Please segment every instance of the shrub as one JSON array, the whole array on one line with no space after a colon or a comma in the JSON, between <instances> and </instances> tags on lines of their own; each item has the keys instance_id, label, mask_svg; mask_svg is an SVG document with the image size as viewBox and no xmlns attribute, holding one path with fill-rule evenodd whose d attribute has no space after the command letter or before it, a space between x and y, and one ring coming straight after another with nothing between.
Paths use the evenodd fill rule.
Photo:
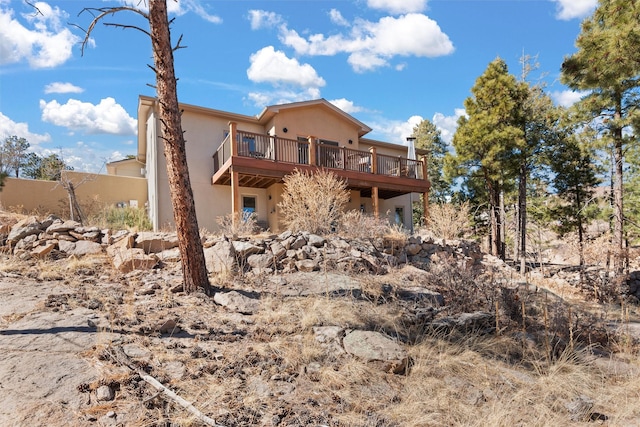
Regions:
<instances>
[{"instance_id":1,"label":"shrub","mask_svg":"<svg viewBox=\"0 0 640 427\"><path fill-rule=\"evenodd\" d=\"M388 220L377 218L372 215L364 213L358 210L351 210L344 213L341 217L338 230L341 235L347 238L360 239L375 237L382 237L387 234L389 227Z\"/></svg>"},{"instance_id":2,"label":"shrub","mask_svg":"<svg viewBox=\"0 0 640 427\"><path fill-rule=\"evenodd\" d=\"M278 206L284 225L293 232L306 231L316 234L325 234L335 230L342 215L343 209L349 199L349 193L346 186L346 182L340 179L330 171L320 170L314 173L301 172L297 170L284 178L284 188L282 199Z\"/></svg>"},{"instance_id":3,"label":"shrub","mask_svg":"<svg viewBox=\"0 0 640 427\"><path fill-rule=\"evenodd\" d=\"M94 217L89 219L89 223L102 227L114 229L126 229L134 231L146 231L154 229L147 214L146 209L126 206L125 207L109 206L104 208Z\"/></svg>"},{"instance_id":4,"label":"shrub","mask_svg":"<svg viewBox=\"0 0 640 427\"><path fill-rule=\"evenodd\" d=\"M225 235L236 236L250 235L255 233L258 229L256 215L252 213L243 212L241 213L232 213L216 218L216 221L220 228L221 233Z\"/></svg>"},{"instance_id":5,"label":"shrub","mask_svg":"<svg viewBox=\"0 0 640 427\"><path fill-rule=\"evenodd\" d=\"M465 202L461 204L455 204L447 203L431 205L427 223L429 228L435 237L446 239L454 239L462 237L469 231L469 204Z\"/></svg>"}]
</instances>

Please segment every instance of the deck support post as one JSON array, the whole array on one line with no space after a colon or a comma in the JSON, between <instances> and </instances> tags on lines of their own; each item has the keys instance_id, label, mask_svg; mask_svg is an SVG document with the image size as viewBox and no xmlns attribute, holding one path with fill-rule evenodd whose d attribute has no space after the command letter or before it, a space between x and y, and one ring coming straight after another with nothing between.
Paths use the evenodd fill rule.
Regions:
<instances>
[{"instance_id":1,"label":"deck support post","mask_svg":"<svg viewBox=\"0 0 640 427\"><path fill-rule=\"evenodd\" d=\"M239 180L239 173L233 170L233 166L230 171L231 179L231 186L232 208L232 223L234 227L239 224L237 222L242 220L240 213L241 211L241 202Z\"/></svg>"},{"instance_id":2,"label":"deck support post","mask_svg":"<svg viewBox=\"0 0 640 427\"><path fill-rule=\"evenodd\" d=\"M372 195L371 193L372 199L372 203L374 216L377 220L379 217L379 202L378 191L378 187L372 187Z\"/></svg>"}]
</instances>

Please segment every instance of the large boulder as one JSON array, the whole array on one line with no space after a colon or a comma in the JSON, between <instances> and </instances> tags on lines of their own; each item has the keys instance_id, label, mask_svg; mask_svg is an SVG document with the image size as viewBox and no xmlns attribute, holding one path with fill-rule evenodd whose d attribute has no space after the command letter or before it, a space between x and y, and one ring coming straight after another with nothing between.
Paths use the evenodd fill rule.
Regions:
<instances>
[{"instance_id":1,"label":"large boulder","mask_svg":"<svg viewBox=\"0 0 640 427\"><path fill-rule=\"evenodd\" d=\"M40 234L41 230L41 224L35 216L25 218L14 225L9 233L7 237L7 244L13 245L19 241L30 235Z\"/></svg>"},{"instance_id":2,"label":"large boulder","mask_svg":"<svg viewBox=\"0 0 640 427\"><path fill-rule=\"evenodd\" d=\"M158 261L156 256L152 254L146 254L143 249L137 248L130 248L132 249L118 251L114 252L113 259L114 267L124 274L136 270L144 270L153 268L157 263Z\"/></svg>"},{"instance_id":3,"label":"large boulder","mask_svg":"<svg viewBox=\"0 0 640 427\"><path fill-rule=\"evenodd\" d=\"M217 243L213 246L204 249L205 260L207 269L209 273L231 273L236 270L237 266L234 248L231 242L225 240Z\"/></svg>"},{"instance_id":4,"label":"large boulder","mask_svg":"<svg viewBox=\"0 0 640 427\"><path fill-rule=\"evenodd\" d=\"M236 291L231 291L229 292L223 292L215 293L214 298L214 302L230 310L244 314L252 314L258 311L260 304L259 300L248 297Z\"/></svg>"},{"instance_id":5,"label":"large boulder","mask_svg":"<svg viewBox=\"0 0 640 427\"><path fill-rule=\"evenodd\" d=\"M168 249L172 249L178 246L178 240L176 234L149 232L139 232L135 239L135 247L143 249L147 254L152 253L158 253Z\"/></svg>"}]
</instances>

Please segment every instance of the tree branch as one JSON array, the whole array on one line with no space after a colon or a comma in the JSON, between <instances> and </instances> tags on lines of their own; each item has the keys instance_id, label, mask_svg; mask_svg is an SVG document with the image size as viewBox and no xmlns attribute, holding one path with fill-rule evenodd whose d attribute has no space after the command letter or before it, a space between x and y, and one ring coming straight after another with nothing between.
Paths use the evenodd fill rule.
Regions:
<instances>
[{"instance_id":1,"label":"tree branch","mask_svg":"<svg viewBox=\"0 0 640 427\"><path fill-rule=\"evenodd\" d=\"M180 49L187 48L187 46L182 46L180 45L183 37L183 35L181 34L176 45L173 49L174 52Z\"/></svg>"},{"instance_id":2,"label":"tree branch","mask_svg":"<svg viewBox=\"0 0 640 427\"><path fill-rule=\"evenodd\" d=\"M82 30L86 34L81 44L81 54L83 57L85 48L89 41L92 33L98 23L108 15L113 15L119 12L127 11L135 13L149 21L149 15L142 11L133 7L125 6L118 7L98 8L84 8L79 12L78 16L85 12L90 14L94 17L89 26L86 30L79 26L74 24L71 24ZM138 27L119 24L106 24L104 25L118 26L125 28L131 28L139 30L148 35L150 35L148 32Z\"/></svg>"}]
</instances>

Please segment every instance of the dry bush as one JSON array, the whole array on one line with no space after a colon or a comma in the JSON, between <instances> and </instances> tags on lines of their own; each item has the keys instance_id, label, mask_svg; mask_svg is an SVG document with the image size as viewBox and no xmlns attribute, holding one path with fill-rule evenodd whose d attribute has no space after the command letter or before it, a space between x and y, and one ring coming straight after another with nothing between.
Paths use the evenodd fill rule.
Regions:
<instances>
[{"instance_id":1,"label":"dry bush","mask_svg":"<svg viewBox=\"0 0 640 427\"><path fill-rule=\"evenodd\" d=\"M388 221L377 218L375 216L364 213L358 210L349 210L343 214L340 220L338 231L343 237L354 239L365 239L374 236L381 236L385 234L388 226Z\"/></svg>"},{"instance_id":2,"label":"dry bush","mask_svg":"<svg viewBox=\"0 0 640 427\"><path fill-rule=\"evenodd\" d=\"M220 232L225 235L236 236L243 236L255 234L258 230L256 215L252 213L244 212L237 213L232 213L216 218L216 222L220 228Z\"/></svg>"},{"instance_id":3,"label":"dry bush","mask_svg":"<svg viewBox=\"0 0 640 427\"><path fill-rule=\"evenodd\" d=\"M437 204L431 205L427 225L435 237L446 239L454 239L462 237L469 231L469 206L468 201L458 205L449 203Z\"/></svg>"},{"instance_id":4,"label":"dry bush","mask_svg":"<svg viewBox=\"0 0 640 427\"><path fill-rule=\"evenodd\" d=\"M349 193L346 186L346 182L340 179L331 171L319 170L314 173L301 172L297 170L284 178L284 189L281 201L278 206L283 222L288 229L295 232L302 231L318 234L324 234L332 232L337 226L343 210L349 199Z\"/></svg>"}]
</instances>

